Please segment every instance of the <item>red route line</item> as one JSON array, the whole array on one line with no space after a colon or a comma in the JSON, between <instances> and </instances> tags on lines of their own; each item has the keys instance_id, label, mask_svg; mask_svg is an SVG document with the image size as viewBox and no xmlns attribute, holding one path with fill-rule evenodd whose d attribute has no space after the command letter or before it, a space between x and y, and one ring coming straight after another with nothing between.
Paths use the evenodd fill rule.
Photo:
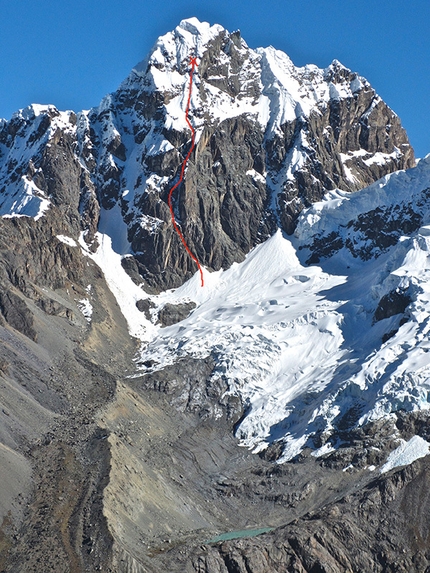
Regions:
<instances>
[{"instance_id":1,"label":"red route line","mask_svg":"<svg viewBox=\"0 0 430 573\"><path fill-rule=\"evenodd\" d=\"M187 105L185 113L185 119L192 133L191 147L182 164L179 181L170 189L168 196L168 204L170 209L172 221L175 230L179 236L187 252L196 264L200 273L202 288L204 285L204 277L202 268L196 256L192 252L187 243L176 221L172 203L172 194L179 186L183 180L186 166L189 159L195 146L195 130L189 120L188 115L190 107L193 75L195 66L197 66L196 57L190 57L190 63L191 67L189 85L189 89Z\"/></svg>"}]
</instances>

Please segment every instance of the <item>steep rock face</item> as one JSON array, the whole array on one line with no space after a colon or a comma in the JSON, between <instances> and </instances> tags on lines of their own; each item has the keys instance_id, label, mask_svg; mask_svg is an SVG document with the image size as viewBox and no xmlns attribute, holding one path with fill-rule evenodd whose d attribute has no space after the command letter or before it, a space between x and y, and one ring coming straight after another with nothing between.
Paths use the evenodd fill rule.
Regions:
<instances>
[{"instance_id":1,"label":"steep rock face","mask_svg":"<svg viewBox=\"0 0 430 573\"><path fill-rule=\"evenodd\" d=\"M285 133L285 140L275 138L270 143L270 147L275 149L273 166L275 170L280 161L284 161L287 153L296 142L290 140L289 131L294 133L293 138L302 137L302 149L306 156L303 165L282 185L278 200L278 205L282 227L289 233L293 232L296 226L298 216L303 209L313 203L321 200L326 192L335 188L352 191L363 188L390 172L414 166L413 153L399 119L375 93L371 87L365 83L348 97L343 99L334 97L328 103L325 109L313 112L306 122L281 126ZM355 86L359 85L358 76L343 67L336 61L325 73L325 79L331 85L345 81Z\"/></svg>"},{"instance_id":2,"label":"steep rock face","mask_svg":"<svg viewBox=\"0 0 430 573\"><path fill-rule=\"evenodd\" d=\"M178 220L182 222L182 229L189 245L202 264L215 270L229 267L234 262L242 261L245 255L258 241L268 237L273 227L269 218L264 219L269 197L264 177L252 169L261 150L262 135L246 117L227 119L216 130L205 130L198 143L195 155L189 163L185 183L175 201ZM152 220L159 222L155 231L153 225L136 225L131 228L133 250L137 259L147 271L144 276L152 284L163 287L167 280L176 284L182 282L182 272L186 270L186 276L193 274L195 265L185 251L171 224L171 216L167 206L167 193L163 192L160 198L153 194L144 194L139 203L139 210Z\"/></svg>"}]
</instances>

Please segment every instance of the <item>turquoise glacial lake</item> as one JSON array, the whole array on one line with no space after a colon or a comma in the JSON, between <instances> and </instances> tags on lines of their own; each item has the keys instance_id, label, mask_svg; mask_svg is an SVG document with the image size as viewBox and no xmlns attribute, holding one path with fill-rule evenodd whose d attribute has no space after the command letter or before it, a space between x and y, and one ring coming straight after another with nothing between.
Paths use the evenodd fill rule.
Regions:
<instances>
[{"instance_id":1,"label":"turquoise glacial lake","mask_svg":"<svg viewBox=\"0 0 430 573\"><path fill-rule=\"evenodd\" d=\"M265 528L252 529L248 529L233 531L221 534L205 542L208 543L214 543L241 538L254 537L264 533L271 532L274 528L270 527L263 527Z\"/></svg>"}]
</instances>

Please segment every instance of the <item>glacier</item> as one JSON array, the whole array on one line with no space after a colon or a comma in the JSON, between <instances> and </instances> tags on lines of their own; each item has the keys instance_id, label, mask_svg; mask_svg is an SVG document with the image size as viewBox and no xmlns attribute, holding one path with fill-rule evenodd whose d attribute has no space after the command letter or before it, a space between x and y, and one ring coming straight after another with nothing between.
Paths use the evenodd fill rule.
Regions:
<instances>
[{"instance_id":1,"label":"glacier","mask_svg":"<svg viewBox=\"0 0 430 573\"><path fill-rule=\"evenodd\" d=\"M197 274L179 288L148 297L154 305L153 317L167 303L195 302L197 306L189 317L177 324L163 328L147 319L135 306L136 301L145 296L121 268L119 255L112 251L109 236L104 236L98 251L92 258L100 265L130 325L130 333L143 341L137 362L141 373L160 369L187 355L196 358L215 357L216 367L212 375L227 382L228 392L240 396L246 407L246 415L235 431L242 444L257 453L273 442L282 441L284 448L280 462L292 459L306 447L318 449L315 438L326 443L326 452L339 445L339 428L359 426L383 418L392 418L398 410L412 411L430 408L430 320L430 212L422 207L423 191L430 186L430 159L429 155L415 168L387 176L367 189L351 194L333 192L303 213L294 237L288 237L280 231L250 252L243 263L236 263L229 269L210 273L205 269L205 287L201 288ZM345 248L318 264L306 264L307 249L302 247L318 234L347 229L350 221L380 205L391 207L403 203L416 203L423 214L422 226L409 236L401 236L397 243L381 254L377 248L369 260L355 257ZM375 322L375 311L381 298L397 288L409 292L410 303L405 310L407 321L399 313ZM358 231L355 238L357 245L363 238ZM151 359L156 362L149 368L145 365Z\"/></svg>"}]
</instances>

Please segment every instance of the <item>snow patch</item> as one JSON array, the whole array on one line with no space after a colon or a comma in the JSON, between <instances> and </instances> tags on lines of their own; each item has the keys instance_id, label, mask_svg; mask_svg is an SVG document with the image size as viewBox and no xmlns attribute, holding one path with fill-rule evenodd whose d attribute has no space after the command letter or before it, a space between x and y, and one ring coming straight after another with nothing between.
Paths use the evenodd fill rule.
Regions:
<instances>
[{"instance_id":1,"label":"snow patch","mask_svg":"<svg viewBox=\"0 0 430 573\"><path fill-rule=\"evenodd\" d=\"M127 234L127 226L123 218L120 205L117 202L112 209L107 210L101 206L100 211L98 229L101 235L109 238L111 242L111 247L114 252L120 255L124 255L129 254L131 249Z\"/></svg>"},{"instance_id":2,"label":"snow patch","mask_svg":"<svg viewBox=\"0 0 430 573\"><path fill-rule=\"evenodd\" d=\"M85 298L78 301L77 305L80 311L88 322L91 322L93 312L93 308L89 300L90 299Z\"/></svg>"},{"instance_id":3,"label":"snow patch","mask_svg":"<svg viewBox=\"0 0 430 573\"><path fill-rule=\"evenodd\" d=\"M430 443L425 440L421 437L416 435L408 441L401 440L400 446L390 453L385 464L384 464L380 470L381 475L397 467L408 465L420 458L424 457L429 454Z\"/></svg>"},{"instance_id":4,"label":"snow patch","mask_svg":"<svg viewBox=\"0 0 430 573\"><path fill-rule=\"evenodd\" d=\"M0 206L0 216L6 218L21 217L25 216L34 218L37 222L49 208L50 202L43 191L38 188L32 180L28 180L24 175L21 179L21 184L15 193L8 194L3 202Z\"/></svg>"},{"instance_id":5,"label":"snow patch","mask_svg":"<svg viewBox=\"0 0 430 573\"><path fill-rule=\"evenodd\" d=\"M57 235L56 238L61 242L67 245L72 247L76 247L78 246L75 240L72 238L62 235Z\"/></svg>"},{"instance_id":6,"label":"snow patch","mask_svg":"<svg viewBox=\"0 0 430 573\"><path fill-rule=\"evenodd\" d=\"M332 444L328 442L318 449L313 451L311 454L311 456L318 458L335 451L335 449Z\"/></svg>"}]
</instances>

